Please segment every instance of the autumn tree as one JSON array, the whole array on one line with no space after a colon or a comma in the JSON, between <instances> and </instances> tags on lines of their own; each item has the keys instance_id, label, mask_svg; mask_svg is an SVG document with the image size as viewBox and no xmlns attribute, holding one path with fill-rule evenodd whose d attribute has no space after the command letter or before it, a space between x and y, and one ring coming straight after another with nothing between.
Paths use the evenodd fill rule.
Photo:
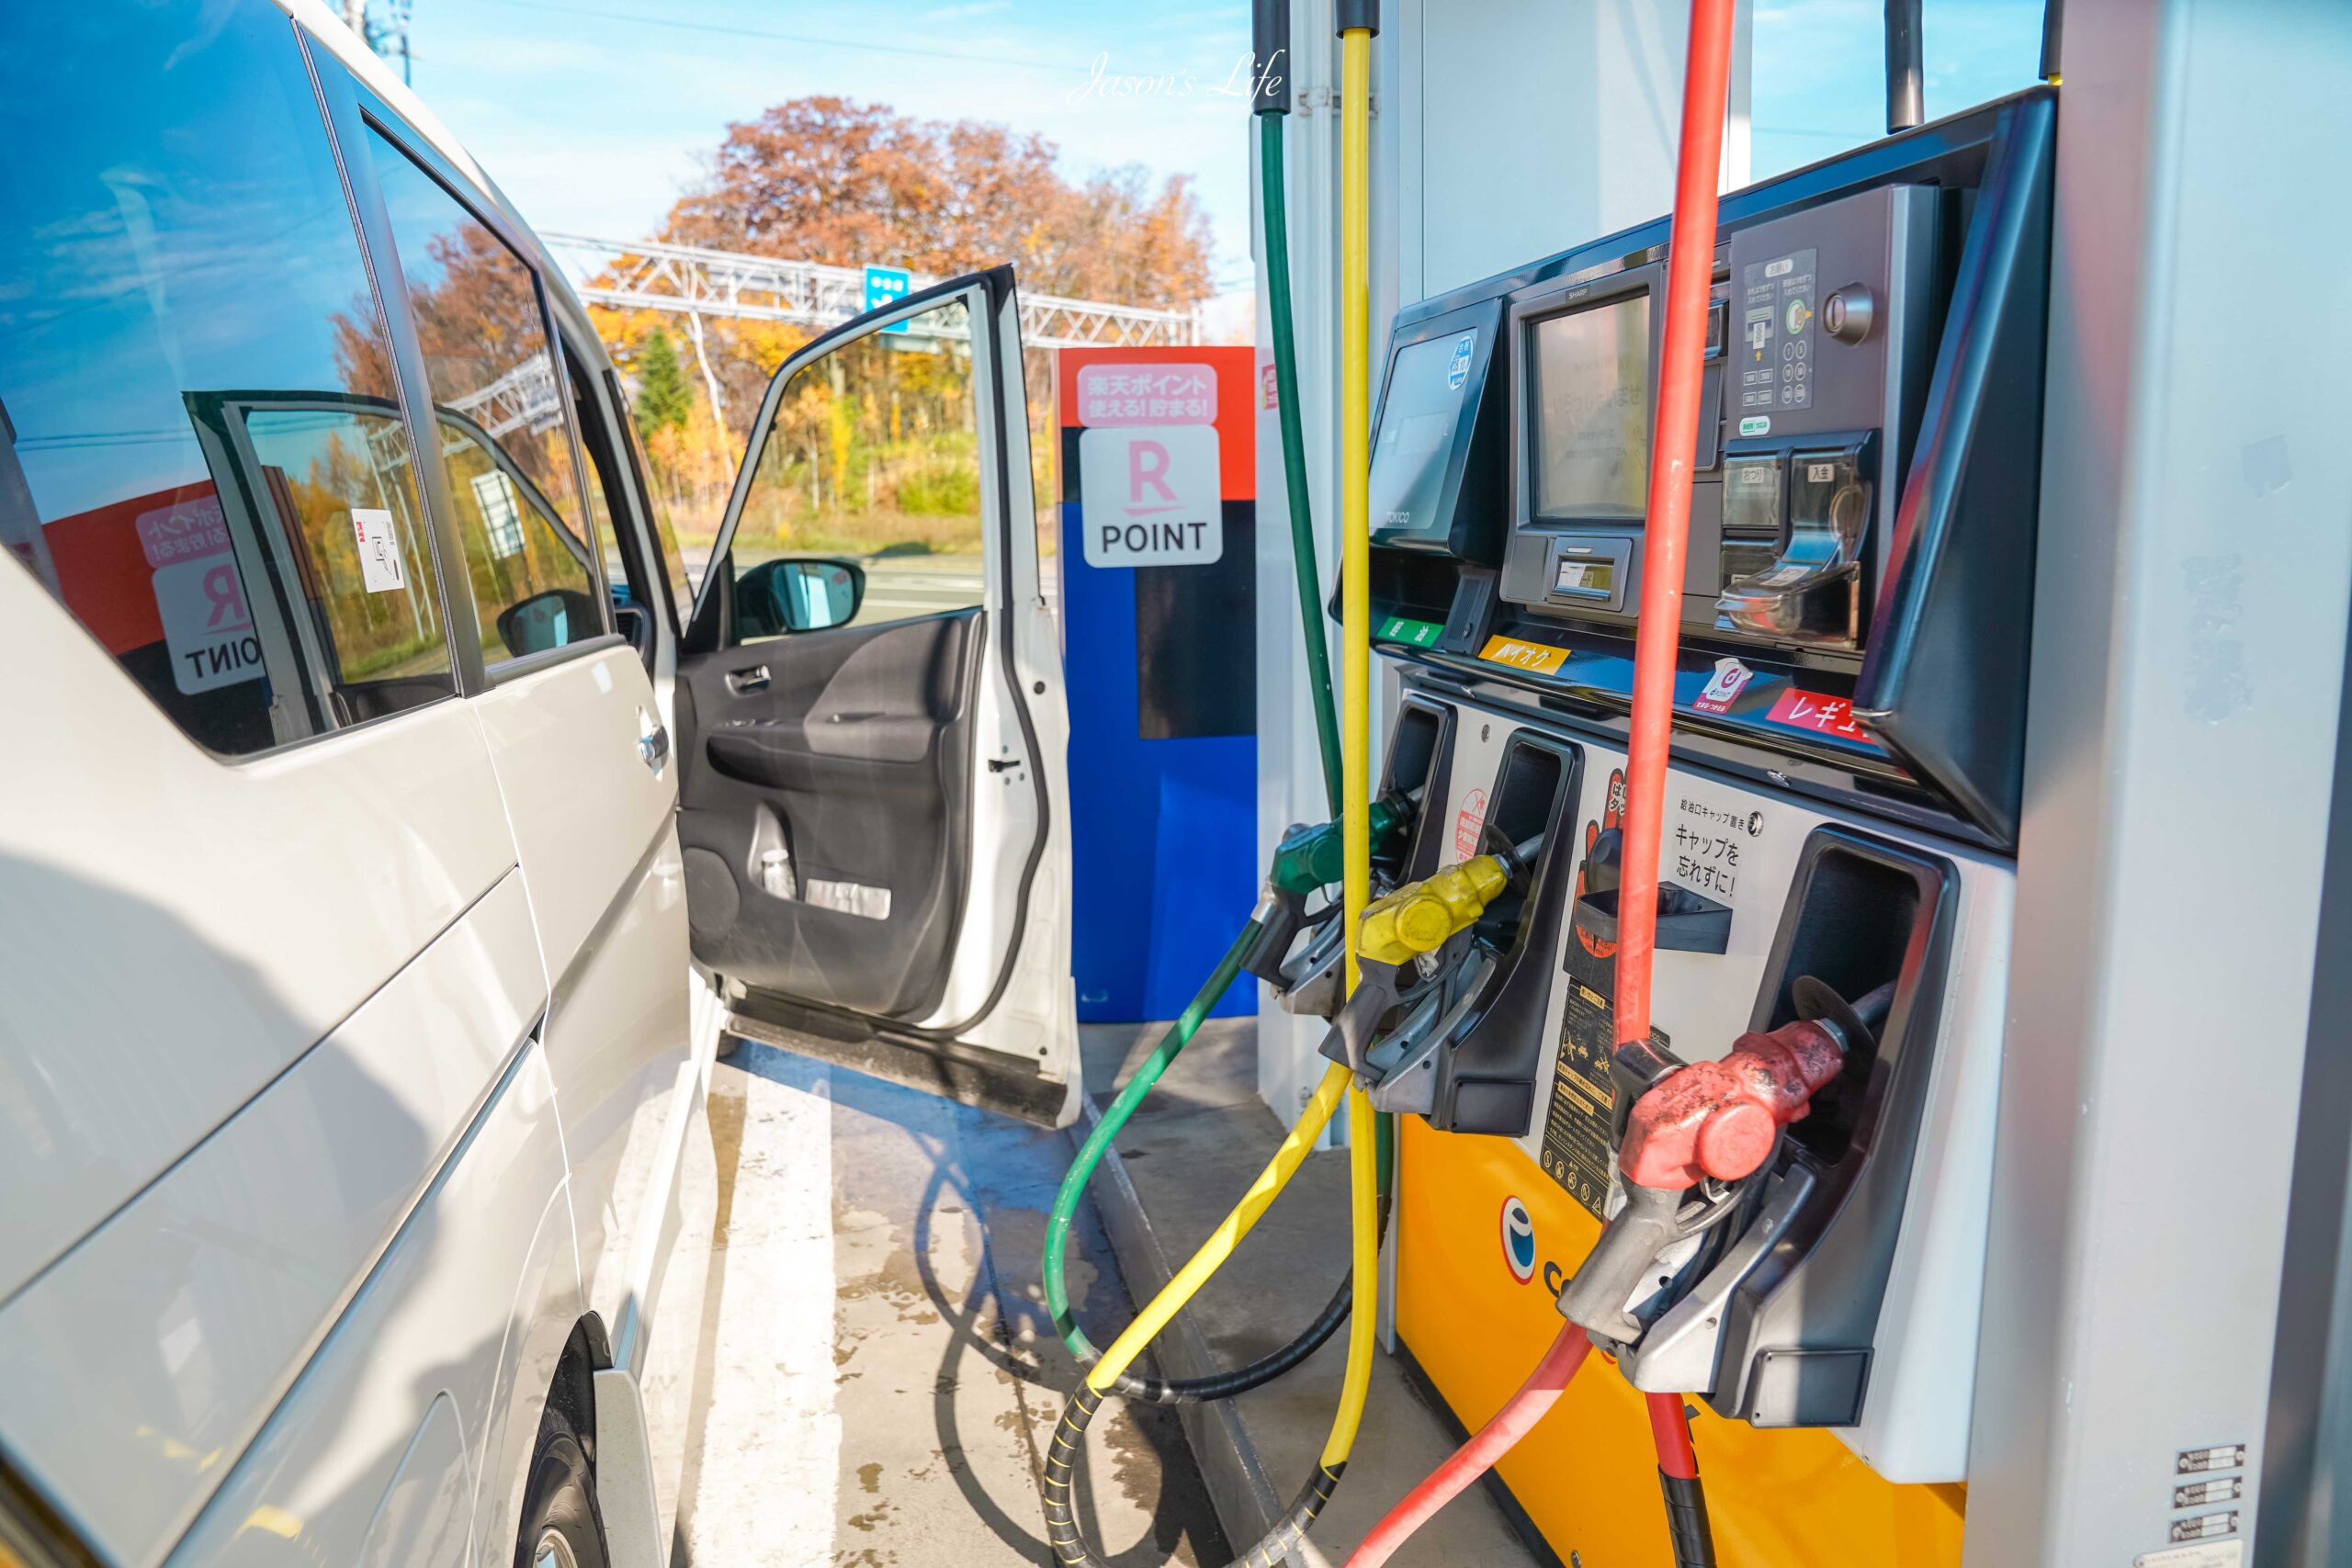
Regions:
<instances>
[{"instance_id":1,"label":"autumn tree","mask_svg":"<svg viewBox=\"0 0 2352 1568\"><path fill-rule=\"evenodd\" d=\"M982 121L926 121L840 97L819 96L792 100L729 130L705 186L676 203L662 237L672 241L848 265L882 262L943 276L1011 261L1026 287L1036 291L1171 309L1189 309L1211 293L1206 219L1185 175L1154 185L1140 168L1126 168L1073 185L1057 170L1058 149L1046 139Z\"/></svg>"}]
</instances>

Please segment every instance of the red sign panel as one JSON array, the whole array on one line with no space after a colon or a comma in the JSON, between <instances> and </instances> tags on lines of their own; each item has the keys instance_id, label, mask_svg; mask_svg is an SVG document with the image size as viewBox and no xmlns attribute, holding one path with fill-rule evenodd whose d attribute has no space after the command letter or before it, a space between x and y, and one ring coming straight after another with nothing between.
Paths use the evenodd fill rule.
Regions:
<instances>
[{"instance_id":1,"label":"red sign panel","mask_svg":"<svg viewBox=\"0 0 2352 1568\"><path fill-rule=\"evenodd\" d=\"M1871 745L1877 745L1854 718L1850 699L1826 696L1792 687L1781 693L1767 716L1770 721L1792 728Z\"/></svg>"}]
</instances>

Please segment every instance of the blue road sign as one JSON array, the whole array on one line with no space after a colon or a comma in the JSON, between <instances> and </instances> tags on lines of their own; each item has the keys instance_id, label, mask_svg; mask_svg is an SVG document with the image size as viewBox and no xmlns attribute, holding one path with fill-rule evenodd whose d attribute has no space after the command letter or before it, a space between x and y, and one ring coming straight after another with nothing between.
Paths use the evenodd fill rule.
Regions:
<instances>
[{"instance_id":1,"label":"blue road sign","mask_svg":"<svg viewBox=\"0 0 2352 1568\"><path fill-rule=\"evenodd\" d=\"M864 269L864 288L865 308L868 311L889 305L906 297L911 290L911 275L906 269L868 265ZM885 332L902 333L908 330L907 323L901 320L884 328Z\"/></svg>"}]
</instances>

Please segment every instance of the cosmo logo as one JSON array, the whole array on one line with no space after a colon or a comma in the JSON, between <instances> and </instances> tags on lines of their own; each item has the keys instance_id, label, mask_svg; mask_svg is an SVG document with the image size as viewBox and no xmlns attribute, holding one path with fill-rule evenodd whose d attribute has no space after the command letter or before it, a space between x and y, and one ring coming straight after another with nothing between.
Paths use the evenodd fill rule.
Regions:
<instances>
[{"instance_id":1,"label":"cosmo logo","mask_svg":"<svg viewBox=\"0 0 2352 1568\"><path fill-rule=\"evenodd\" d=\"M1532 1218L1523 1202L1515 1196L1508 1196L1503 1203L1500 1215L1500 1235L1506 1264L1515 1280L1523 1284L1532 1279L1536 1269L1537 1248Z\"/></svg>"}]
</instances>

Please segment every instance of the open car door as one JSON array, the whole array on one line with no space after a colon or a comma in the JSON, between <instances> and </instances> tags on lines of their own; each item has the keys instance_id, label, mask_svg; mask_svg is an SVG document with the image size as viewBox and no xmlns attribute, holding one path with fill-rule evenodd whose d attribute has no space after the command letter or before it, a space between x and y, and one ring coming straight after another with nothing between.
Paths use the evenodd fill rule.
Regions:
<instances>
[{"instance_id":1,"label":"open car door","mask_svg":"<svg viewBox=\"0 0 2352 1568\"><path fill-rule=\"evenodd\" d=\"M1005 266L926 288L829 332L786 359L766 390L686 631L677 678L680 820L695 957L717 976L736 1032L1044 1122L1065 1123L1076 1113L1080 1074L1069 955L1067 712L1057 626L1040 590L1038 535L1013 274Z\"/></svg>"}]
</instances>

